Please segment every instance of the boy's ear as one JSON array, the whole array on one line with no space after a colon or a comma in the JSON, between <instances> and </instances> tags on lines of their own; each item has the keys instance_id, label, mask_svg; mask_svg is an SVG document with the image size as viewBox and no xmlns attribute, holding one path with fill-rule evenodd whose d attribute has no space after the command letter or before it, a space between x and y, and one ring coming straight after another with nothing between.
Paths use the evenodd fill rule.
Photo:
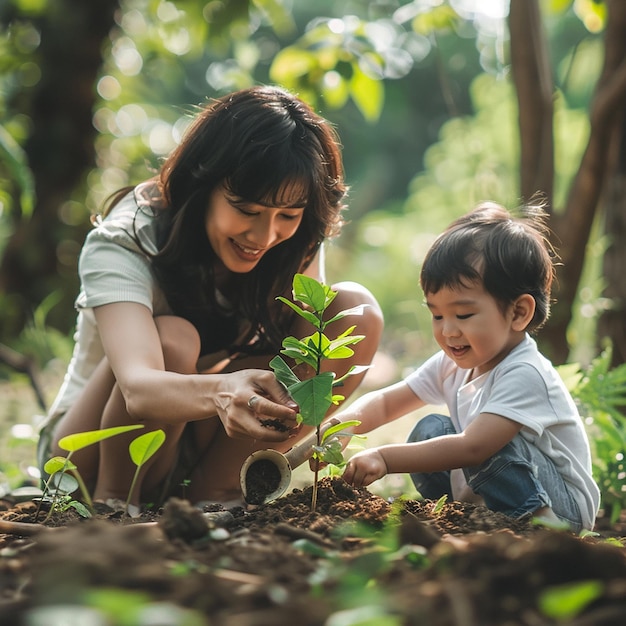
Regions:
<instances>
[{"instance_id":1,"label":"boy's ear","mask_svg":"<svg viewBox=\"0 0 626 626\"><path fill-rule=\"evenodd\" d=\"M516 331L525 331L532 320L535 312L536 304L535 299L529 294L522 294L513 304L513 311L512 328Z\"/></svg>"}]
</instances>

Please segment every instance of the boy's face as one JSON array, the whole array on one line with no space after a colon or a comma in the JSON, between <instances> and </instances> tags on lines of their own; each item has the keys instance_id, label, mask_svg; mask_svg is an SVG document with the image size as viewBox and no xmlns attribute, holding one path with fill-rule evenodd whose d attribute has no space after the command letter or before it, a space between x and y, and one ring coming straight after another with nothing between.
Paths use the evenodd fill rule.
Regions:
<instances>
[{"instance_id":1,"label":"boy's face","mask_svg":"<svg viewBox=\"0 0 626 626\"><path fill-rule=\"evenodd\" d=\"M473 379L495 367L524 337L524 330L516 330L514 306L510 305L503 311L494 297L485 291L481 283L473 283L470 287L442 288L437 292L426 294L426 303L432 314L432 323L434 336L440 347L459 367L473 371L471 377Z\"/></svg>"}]
</instances>

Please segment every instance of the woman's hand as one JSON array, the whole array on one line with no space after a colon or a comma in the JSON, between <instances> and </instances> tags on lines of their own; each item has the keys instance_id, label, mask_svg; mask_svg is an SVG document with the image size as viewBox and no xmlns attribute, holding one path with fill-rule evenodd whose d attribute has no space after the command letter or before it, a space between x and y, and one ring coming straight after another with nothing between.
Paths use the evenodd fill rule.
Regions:
<instances>
[{"instance_id":1,"label":"woman's hand","mask_svg":"<svg viewBox=\"0 0 626 626\"><path fill-rule=\"evenodd\" d=\"M228 436L237 439L246 437L266 441L283 441L297 433L301 427L296 420L298 406L289 395L284 386L280 384L271 371L249 369L223 375L224 384L216 396L215 403L218 415Z\"/></svg>"},{"instance_id":2,"label":"woman's hand","mask_svg":"<svg viewBox=\"0 0 626 626\"><path fill-rule=\"evenodd\" d=\"M364 487L385 476L388 472L387 466L383 456L380 450L376 448L363 451L353 456L347 464L342 478L348 483L356 487Z\"/></svg>"}]
</instances>

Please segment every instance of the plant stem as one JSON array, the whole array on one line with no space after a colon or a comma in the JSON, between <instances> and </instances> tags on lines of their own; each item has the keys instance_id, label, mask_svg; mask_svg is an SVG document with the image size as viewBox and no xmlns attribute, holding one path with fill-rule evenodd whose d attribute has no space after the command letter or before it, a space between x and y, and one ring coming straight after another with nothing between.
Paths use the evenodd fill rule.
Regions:
<instances>
[{"instance_id":1,"label":"plant stem","mask_svg":"<svg viewBox=\"0 0 626 626\"><path fill-rule=\"evenodd\" d=\"M318 489L319 467L319 460L316 456L315 461L315 466L313 488L312 494L311 511L314 512L316 511ZM321 345L322 343L322 334L324 326L323 319L323 310L319 316L319 325L318 329L319 333L317 365L316 370L316 375L319 375L321 371L322 351ZM321 426L319 423L316 427L317 442L317 446L321 447Z\"/></svg>"},{"instance_id":2,"label":"plant stem","mask_svg":"<svg viewBox=\"0 0 626 626\"><path fill-rule=\"evenodd\" d=\"M316 455L315 459L315 463L314 478L312 496L311 508L312 512L316 511L317 500L318 490L319 466L319 459ZM317 443L318 449L321 445L321 425L317 425L316 430L317 439Z\"/></svg>"},{"instance_id":3,"label":"plant stem","mask_svg":"<svg viewBox=\"0 0 626 626\"><path fill-rule=\"evenodd\" d=\"M73 475L77 481L79 485L79 489L81 493L87 507L92 514L94 511L94 505L88 490L83 480L78 471L70 470Z\"/></svg>"}]
</instances>

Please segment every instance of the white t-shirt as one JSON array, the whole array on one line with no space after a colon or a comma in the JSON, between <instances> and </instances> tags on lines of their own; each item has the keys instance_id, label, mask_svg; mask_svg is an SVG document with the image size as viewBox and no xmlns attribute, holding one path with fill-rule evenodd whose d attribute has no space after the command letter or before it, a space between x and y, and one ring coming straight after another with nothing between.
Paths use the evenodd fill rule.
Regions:
<instances>
[{"instance_id":1,"label":"white t-shirt","mask_svg":"<svg viewBox=\"0 0 626 626\"><path fill-rule=\"evenodd\" d=\"M76 302L78 313L73 354L62 385L50 409L46 423L67 411L77 399L104 354L92 307L118 302L133 302L145 305L154 316L170 313L167 302L153 274L149 254L156 253L156 222L148 196L151 186L147 184L138 187L127 195L113 209L87 236L79 258L79 274L81 286Z\"/></svg>"},{"instance_id":2,"label":"white t-shirt","mask_svg":"<svg viewBox=\"0 0 626 626\"><path fill-rule=\"evenodd\" d=\"M526 334L525 339L517 346L493 369L474 380L466 382L470 371L458 367L443 351L436 354L406 378L406 383L422 401L428 404L447 406L453 423L458 432L462 432L480 413L489 413L499 415L522 424L521 436L552 460L570 489L579 506L584 527L592 528L599 508L600 496L599 489L592 477L591 456L587 435L574 402L559 375L548 359L541 355L534 340Z\"/></svg>"}]
</instances>

